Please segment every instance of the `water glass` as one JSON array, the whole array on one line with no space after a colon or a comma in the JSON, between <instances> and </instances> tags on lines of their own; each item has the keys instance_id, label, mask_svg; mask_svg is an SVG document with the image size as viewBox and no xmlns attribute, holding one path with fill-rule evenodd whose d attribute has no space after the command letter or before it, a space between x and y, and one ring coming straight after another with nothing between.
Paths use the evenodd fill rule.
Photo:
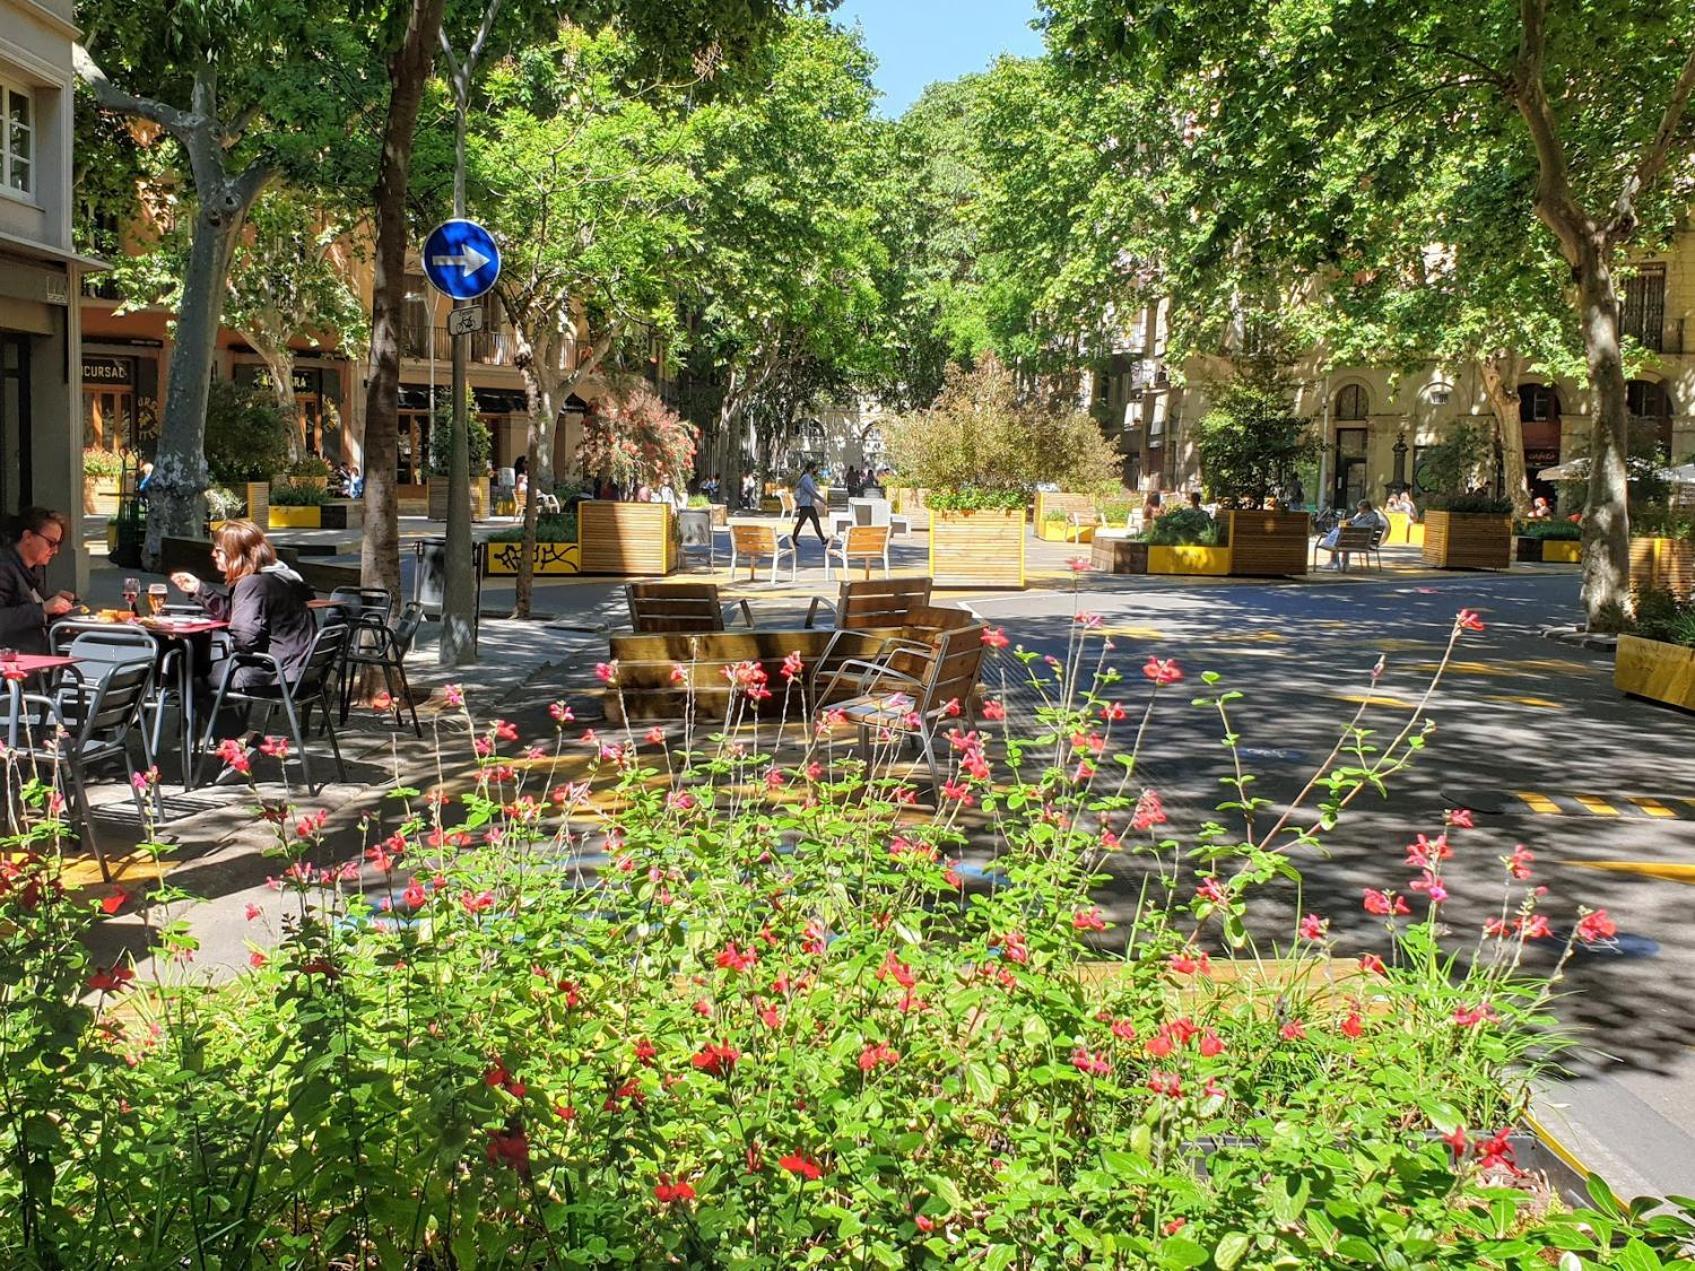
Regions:
<instances>
[{"instance_id":1,"label":"water glass","mask_svg":"<svg viewBox=\"0 0 1695 1271\"><path fill-rule=\"evenodd\" d=\"M168 589L165 583L154 583L149 585L147 592L149 613L154 616L158 615L166 605L168 598Z\"/></svg>"}]
</instances>

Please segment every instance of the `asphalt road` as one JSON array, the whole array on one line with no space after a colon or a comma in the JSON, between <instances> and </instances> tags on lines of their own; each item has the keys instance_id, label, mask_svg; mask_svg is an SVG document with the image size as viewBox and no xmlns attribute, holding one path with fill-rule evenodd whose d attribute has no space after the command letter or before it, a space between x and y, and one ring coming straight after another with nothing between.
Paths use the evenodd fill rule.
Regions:
<instances>
[{"instance_id":1,"label":"asphalt road","mask_svg":"<svg viewBox=\"0 0 1695 1271\"><path fill-rule=\"evenodd\" d=\"M1695 935L1689 916L1695 872L1695 716L1620 696L1611 685L1611 655L1557 643L1540 634L1578 612L1576 574L1514 572L1345 584L1218 585L1160 590L1097 575L1085 576L1075 607L1101 614L1118 665L1133 674L1149 653L1179 658L1194 688L1199 671L1213 670L1246 696L1233 707L1245 759L1266 797L1290 798L1325 755L1364 694L1372 697L1363 724L1389 737L1404 722L1432 676L1458 609L1476 608L1488 629L1465 635L1428 708L1438 727L1427 750L1391 781L1388 798L1363 796L1328 840L1329 856L1306 853L1301 908L1329 917L1344 955L1381 947L1383 932L1361 908L1363 887L1406 887L1405 847L1418 832L1438 833L1445 807L1472 808L1477 829L1457 834L1445 914L1457 946L1471 947L1484 920L1500 910L1505 857L1520 842L1535 852L1537 880L1550 888L1545 910L1562 936L1580 904L1606 908L1621 930L1615 949L1578 955L1568 972L1556 1011L1577 1042L1565 1059L1570 1076L1548 1086L1536 1116L1582 1163L1605 1174L1622 1193L1695 1194ZM1176 825L1209 816L1227 769L1217 719L1178 692L1155 718L1144 773L1163 793ZM1029 593L974 601L973 607L1044 653L1063 647L1070 624L1069 596ZM1297 899L1292 888L1262 903L1258 927L1291 930ZM1388 668L1374 687L1369 672L1381 652ZM1135 896L1127 880L1115 899L1127 908Z\"/></svg>"}]
</instances>

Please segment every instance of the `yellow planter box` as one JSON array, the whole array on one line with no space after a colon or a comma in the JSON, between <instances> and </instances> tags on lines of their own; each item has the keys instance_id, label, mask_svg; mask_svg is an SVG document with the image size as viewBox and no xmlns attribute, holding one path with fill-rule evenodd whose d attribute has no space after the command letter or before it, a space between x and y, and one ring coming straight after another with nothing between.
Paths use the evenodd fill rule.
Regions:
<instances>
[{"instance_id":1,"label":"yellow planter box","mask_svg":"<svg viewBox=\"0 0 1695 1271\"><path fill-rule=\"evenodd\" d=\"M1582 542L1577 540L1544 540L1541 545L1542 549L1541 560L1546 563L1581 563Z\"/></svg>"},{"instance_id":2,"label":"yellow planter box","mask_svg":"<svg viewBox=\"0 0 1695 1271\"><path fill-rule=\"evenodd\" d=\"M1053 542L1066 542L1087 544L1092 541L1096 527L1092 525L1074 526L1063 520L1044 520L1037 523L1036 533L1039 540Z\"/></svg>"},{"instance_id":3,"label":"yellow planter box","mask_svg":"<svg viewBox=\"0 0 1695 1271\"><path fill-rule=\"evenodd\" d=\"M581 563L580 547L576 542L537 541L533 571L534 575L574 575L580 573ZM522 559L522 542L489 542L486 559L485 576L517 576Z\"/></svg>"},{"instance_id":4,"label":"yellow planter box","mask_svg":"<svg viewBox=\"0 0 1695 1271\"><path fill-rule=\"evenodd\" d=\"M1621 634L1617 645L1614 674L1615 687L1624 693L1658 701L1689 710L1695 710L1695 649Z\"/></svg>"},{"instance_id":5,"label":"yellow planter box","mask_svg":"<svg viewBox=\"0 0 1695 1271\"><path fill-rule=\"evenodd\" d=\"M1227 547L1188 545L1150 545L1148 549L1148 574L1225 576L1231 572L1231 549Z\"/></svg>"},{"instance_id":6,"label":"yellow planter box","mask_svg":"<svg viewBox=\"0 0 1695 1271\"><path fill-rule=\"evenodd\" d=\"M970 587L1022 589L1025 585L1025 513L1021 510L942 511L931 509L929 569L936 587Z\"/></svg>"},{"instance_id":7,"label":"yellow planter box","mask_svg":"<svg viewBox=\"0 0 1695 1271\"><path fill-rule=\"evenodd\" d=\"M297 506L271 504L269 508L269 529L315 529L322 527L322 509L318 506L309 505Z\"/></svg>"}]
</instances>

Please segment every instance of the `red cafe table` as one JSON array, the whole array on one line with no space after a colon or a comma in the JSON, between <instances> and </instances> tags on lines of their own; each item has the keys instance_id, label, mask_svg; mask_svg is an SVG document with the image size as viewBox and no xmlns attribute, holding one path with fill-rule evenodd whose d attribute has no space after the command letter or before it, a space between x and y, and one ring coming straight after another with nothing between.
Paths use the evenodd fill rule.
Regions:
<instances>
[{"instance_id":1,"label":"red cafe table","mask_svg":"<svg viewBox=\"0 0 1695 1271\"><path fill-rule=\"evenodd\" d=\"M22 717L23 684L25 680L41 673L55 671L74 664L81 659L60 655L39 655L25 653L0 662L0 675L4 676L8 696L7 745L13 749L18 745L18 730Z\"/></svg>"}]
</instances>

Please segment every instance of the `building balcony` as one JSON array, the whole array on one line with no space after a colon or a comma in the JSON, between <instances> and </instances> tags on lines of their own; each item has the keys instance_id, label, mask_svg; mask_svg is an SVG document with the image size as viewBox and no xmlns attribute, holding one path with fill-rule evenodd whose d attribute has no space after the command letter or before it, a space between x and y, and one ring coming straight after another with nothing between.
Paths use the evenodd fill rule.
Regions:
<instances>
[{"instance_id":1,"label":"building balcony","mask_svg":"<svg viewBox=\"0 0 1695 1271\"><path fill-rule=\"evenodd\" d=\"M515 348L512 336L507 332L482 331L473 333L468 338L470 342L469 355L473 363L496 366L512 366ZM428 359L432 352L432 332L431 327L406 323L401 326L401 353L404 358ZM452 339L444 325L433 328L433 353L438 361L449 362L452 355Z\"/></svg>"}]
</instances>

